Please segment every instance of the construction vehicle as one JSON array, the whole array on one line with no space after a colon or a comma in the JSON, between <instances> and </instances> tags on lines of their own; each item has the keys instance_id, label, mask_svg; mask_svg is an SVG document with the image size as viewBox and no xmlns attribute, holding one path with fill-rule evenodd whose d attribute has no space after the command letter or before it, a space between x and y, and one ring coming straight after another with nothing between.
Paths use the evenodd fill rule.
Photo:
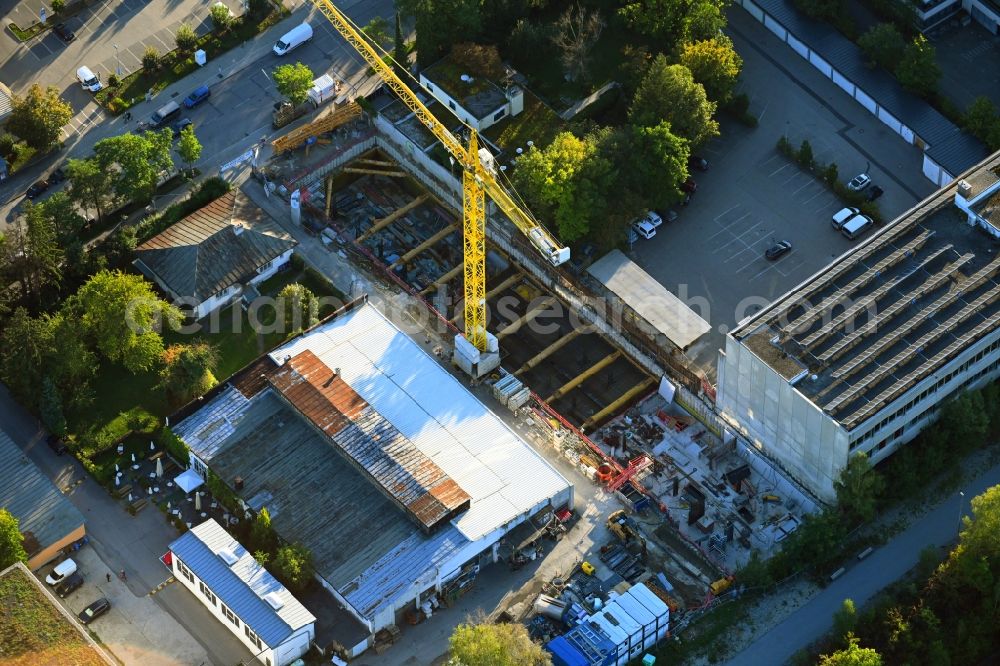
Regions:
<instances>
[{"instance_id":1,"label":"construction vehicle","mask_svg":"<svg viewBox=\"0 0 1000 666\"><path fill-rule=\"evenodd\" d=\"M715 581L708 586L713 595L718 596L730 588L734 580L733 576L728 576Z\"/></svg>"},{"instance_id":2,"label":"construction vehicle","mask_svg":"<svg viewBox=\"0 0 1000 666\"><path fill-rule=\"evenodd\" d=\"M636 551L641 550L643 557L645 557L647 550L647 546L645 538L641 535L633 520L629 518L624 510L619 510L612 513L607 520L607 527L625 546Z\"/></svg>"},{"instance_id":3,"label":"construction vehicle","mask_svg":"<svg viewBox=\"0 0 1000 666\"><path fill-rule=\"evenodd\" d=\"M491 154L486 149L480 150L477 131L464 123L463 132L468 134L467 146L462 144L428 109L405 83L394 73L392 56L367 39L360 28L347 17L329 0L310 0L374 71L445 148L462 170L463 200L464 290L464 335L456 335L454 362L474 378L482 377L500 365L499 342L487 329L485 226L486 217L485 198L486 194L551 264L558 266L570 259L570 250L559 243L532 215L518 204L513 195L498 181Z\"/></svg>"}]
</instances>

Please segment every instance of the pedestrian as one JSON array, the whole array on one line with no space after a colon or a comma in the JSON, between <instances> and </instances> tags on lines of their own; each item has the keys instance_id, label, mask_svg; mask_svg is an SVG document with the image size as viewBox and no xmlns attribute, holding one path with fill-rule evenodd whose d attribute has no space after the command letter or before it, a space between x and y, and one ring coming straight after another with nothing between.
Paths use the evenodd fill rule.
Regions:
<instances>
[{"instance_id":1,"label":"pedestrian","mask_svg":"<svg viewBox=\"0 0 1000 666\"><path fill-rule=\"evenodd\" d=\"M130 111L126 111L124 115L124 121L126 122L130 122L132 116Z\"/></svg>"},{"instance_id":2,"label":"pedestrian","mask_svg":"<svg viewBox=\"0 0 1000 666\"><path fill-rule=\"evenodd\" d=\"M119 574L119 576L123 582L127 582L127 578L126 573L124 569L122 569Z\"/></svg>"},{"instance_id":3,"label":"pedestrian","mask_svg":"<svg viewBox=\"0 0 1000 666\"><path fill-rule=\"evenodd\" d=\"M106 575L106 579L109 584L111 580L111 576L110 572L107 572Z\"/></svg>"}]
</instances>

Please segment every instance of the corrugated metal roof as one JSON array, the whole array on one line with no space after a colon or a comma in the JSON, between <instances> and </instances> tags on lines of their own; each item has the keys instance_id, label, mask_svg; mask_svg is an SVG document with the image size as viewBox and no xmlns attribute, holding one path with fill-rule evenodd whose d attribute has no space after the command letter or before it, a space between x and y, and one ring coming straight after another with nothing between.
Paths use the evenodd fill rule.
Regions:
<instances>
[{"instance_id":1,"label":"corrugated metal roof","mask_svg":"<svg viewBox=\"0 0 1000 666\"><path fill-rule=\"evenodd\" d=\"M7 85L0 83L0 121L6 119L11 113L13 108L12 105L12 92Z\"/></svg>"},{"instance_id":2,"label":"corrugated metal roof","mask_svg":"<svg viewBox=\"0 0 1000 666\"><path fill-rule=\"evenodd\" d=\"M953 177L957 177L972 165L985 159L989 153L988 149L974 137L964 132L957 132L946 140L932 145L926 151L927 155L936 163L946 169Z\"/></svg>"},{"instance_id":3,"label":"corrugated metal roof","mask_svg":"<svg viewBox=\"0 0 1000 666\"><path fill-rule=\"evenodd\" d=\"M25 454L5 432L0 429L0 507L7 509L18 520L21 532L26 535L25 548L31 556L63 538L85 523L83 515L28 458Z\"/></svg>"},{"instance_id":4,"label":"corrugated metal roof","mask_svg":"<svg viewBox=\"0 0 1000 666\"><path fill-rule=\"evenodd\" d=\"M248 398L235 388L228 385L200 409L178 423L172 429L175 435L182 439L191 451L207 464L226 443L236 426L243 417L248 403Z\"/></svg>"},{"instance_id":5,"label":"corrugated metal roof","mask_svg":"<svg viewBox=\"0 0 1000 666\"><path fill-rule=\"evenodd\" d=\"M275 362L309 349L329 368L340 368L340 378L472 497L470 509L452 521L464 536L474 542L571 487L564 477L428 354L371 305L367 303L300 336L270 353Z\"/></svg>"},{"instance_id":6,"label":"corrugated metal roof","mask_svg":"<svg viewBox=\"0 0 1000 666\"><path fill-rule=\"evenodd\" d=\"M682 349L686 348L702 335L710 330L710 324L616 248L590 266L587 271L656 329L664 334L675 344Z\"/></svg>"},{"instance_id":7,"label":"corrugated metal roof","mask_svg":"<svg viewBox=\"0 0 1000 666\"><path fill-rule=\"evenodd\" d=\"M791 0L753 0L753 2L842 74L876 100L879 105L912 130L932 148L937 144L952 141L958 134L966 137L940 153L941 160L934 160L953 174L958 174L985 158L987 154L984 146L971 136L965 134L951 121L919 97L905 90L893 76L881 68L872 69L866 66L866 59L860 48L826 23L809 18L797 10Z\"/></svg>"},{"instance_id":8,"label":"corrugated metal roof","mask_svg":"<svg viewBox=\"0 0 1000 666\"><path fill-rule=\"evenodd\" d=\"M229 192L181 220L136 249L136 266L145 273L156 277L178 296L191 296L204 300L232 285L244 282L256 275L257 270L296 245L295 241L260 209L244 196Z\"/></svg>"},{"instance_id":9,"label":"corrugated metal roof","mask_svg":"<svg viewBox=\"0 0 1000 666\"><path fill-rule=\"evenodd\" d=\"M314 623L316 618L241 545L212 518L191 529L169 545L169 549L229 608L269 646L273 648L281 644L290 634L304 626ZM226 549L239 559L230 567L217 553ZM277 611L262 597L274 594L283 604Z\"/></svg>"},{"instance_id":10,"label":"corrugated metal roof","mask_svg":"<svg viewBox=\"0 0 1000 666\"><path fill-rule=\"evenodd\" d=\"M431 530L455 513L469 507L470 496L390 423L379 414L311 351L307 349L300 352L271 374L270 382L296 409L337 444L341 451L408 512L424 529Z\"/></svg>"}]
</instances>

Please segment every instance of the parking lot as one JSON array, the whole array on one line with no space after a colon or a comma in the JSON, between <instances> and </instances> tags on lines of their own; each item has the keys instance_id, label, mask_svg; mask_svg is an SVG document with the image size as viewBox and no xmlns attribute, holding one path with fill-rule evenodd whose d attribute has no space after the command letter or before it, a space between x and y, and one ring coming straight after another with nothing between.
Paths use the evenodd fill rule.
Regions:
<instances>
[{"instance_id":1,"label":"parking lot","mask_svg":"<svg viewBox=\"0 0 1000 666\"><path fill-rule=\"evenodd\" d=\"M700 186L688 206L679 208L679 221L662 225L653 240L641 240L633 246L632 258L710 323L713 329L687 351L699 368L714 381L718 349L724 346L724 335L738 322L817 271L858 242L849 241L831 227L829 218L844 205L816 175L805 171L776 151L776 142L784 134L796 145L808 138L817 163L837 162L842 181L864 171L886 192L878 201L885 219L892 220L934 189L920 172L921 154L874 118L757 23L736 9L730 11L734 42L745 63L740 89L751 97L751 112L758 116L761 124L753 130L722 116L722 135L697 151L710 161L709 171L691 173ZM775 262L765 259L765 250L781 239L791 242L793 249Z\"/></svg>"}]
</instances>

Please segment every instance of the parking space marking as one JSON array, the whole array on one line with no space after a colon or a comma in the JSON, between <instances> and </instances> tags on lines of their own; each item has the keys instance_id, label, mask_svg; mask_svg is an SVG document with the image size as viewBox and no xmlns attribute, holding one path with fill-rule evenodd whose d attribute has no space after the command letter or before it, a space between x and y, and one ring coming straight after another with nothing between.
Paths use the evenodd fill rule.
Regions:
<instances>
[{"instance_id":1,"label":"parking space marking","mask_svg":"<svg viewBox=\"0 0 1000 666\"><path fill-rule=\"evenodd\" d=\"M788 168L789 164L786 163L776 170L772 172L768 175L769 178L775 176L782 171L787 168Z\"/></svg>"},{"instance_id":2,"label":"parking space marking","mask_svg":"<svg viewBox=\"0 0 1000 666\"><path fill-rule=\"evenodd\" d=\"M714 218L714 222L719 222L719 219L727 215L734 210L738 209L741 206L738 204L733 206Z\"/></svg>"},{"instance_id":3,"label":"parking space marking","mask_svg":"<svg viewBox=\"0 0 1000 666\"><path fill-rule=\"evenodd\" d=\"M811 186L815 185L815 183L812 179L808 179L806 182L792 193L793 198L800 192L804 189Z\"/></svg>"},{"instance_id":4,"label":"parking space marking","mask_svg":"<svg viewBox=\"0 0 1000 666\"><path fill-rule=\"evenodd\" d=\"M825 188L822 188L818 191L808 199L802 202L802 206L808 204L814 200L818 197L823 195L825 192Z\"/></svg>"},{"instance_id":5,"label":"parking space marking","mask_svg":"<svg viewBox=\"0 0 1000 666\"><path fill-rule=\"evenodd\" d=\"M803 265L804 265L804 261L799 258L798 263L793 264L789 269L786 265L787 271L782 269L784 268L780 264L781 262L776 263L777 272L781 274L785 277L789 277L792 273Z\"/></svg>"}]
</instances>

